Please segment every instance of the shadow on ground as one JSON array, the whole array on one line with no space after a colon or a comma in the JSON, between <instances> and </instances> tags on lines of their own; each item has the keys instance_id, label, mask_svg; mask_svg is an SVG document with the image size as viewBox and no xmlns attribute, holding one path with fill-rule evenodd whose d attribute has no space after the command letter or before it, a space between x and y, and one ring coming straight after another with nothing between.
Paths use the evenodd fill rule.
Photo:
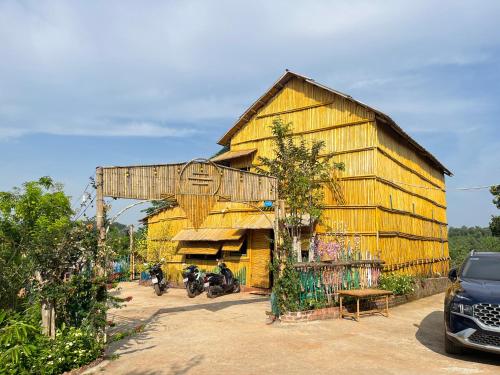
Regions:
<instances>
[{"instance_id":1,"label":"shadow on ground","mask_svg":"<svg viewBox=\"0 0 500 375\"><path fill-rule=\"evenodd\" d=\"M418 329L415 336L420 343L429 349L437 353L447 357L468 362L473 362L492 365L500 366L500 355L472 350L468 350L462 355L457 356L447 354L444 350L444 333L443 310L440 311L434 311L424 318L419 325L415 324Z\"/></svg>"},{"instance_id":2,"label":"shadow on ground","mask_svg":"<svg viewBox=\"0 0 500 375\"><path fill-rule=\"evenodd\" d=\"M207 310L212 312L216 312L232 306L250 304L268 301L269 297L258 297L249 299L224 301L165 308L160 308L147 319L135 319L120 317L120 314L112 314L120 322L112 331L112 334L126 329L130 330L140 326L144 328L132 335L116 342L111 342L107 350L107 355L110 356L118 352L122 355L130 354L135 352L147 350L155 347L155 345L131 349L137 344L146 344L150 336L151 331L155 328L155 323L160 315L177 313L200 310ZM171 374L184 374L191 368L199 364L203 360L202 356L195 356L186 364L179 365L174 363Z\"/></svg>"}]
</instances>

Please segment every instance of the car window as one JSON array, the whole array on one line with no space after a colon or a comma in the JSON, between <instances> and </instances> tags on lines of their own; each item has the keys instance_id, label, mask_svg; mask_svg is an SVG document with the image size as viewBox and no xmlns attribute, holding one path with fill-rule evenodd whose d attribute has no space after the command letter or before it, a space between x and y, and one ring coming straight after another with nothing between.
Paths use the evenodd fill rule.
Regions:
<instances>
[{"instance_id":1,"label":"car window","mask_svg":"<svg viewBox=\"0 0 500 375\"><path fill-rule=\"evenodd\" d=\"M470 257L463 266L461 274L461 278L466 278L486 280L500 281L500 257Z\"/></svg>"}]
</instances>

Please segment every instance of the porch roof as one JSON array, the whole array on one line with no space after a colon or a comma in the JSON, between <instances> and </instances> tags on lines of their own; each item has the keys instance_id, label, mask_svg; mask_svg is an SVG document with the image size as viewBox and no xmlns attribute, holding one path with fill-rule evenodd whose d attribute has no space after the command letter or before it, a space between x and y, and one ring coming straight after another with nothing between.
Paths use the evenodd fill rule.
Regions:
<instances>
[{"instance_id":1,"label":"porch roof","mask_svg":"<svg viewBox=\"0 0 500 375\"><path fill-rule=\"evenodd\" d=\"M223 241L238 240L242 237L246 230L241 229L227 228L200 228L198 229L184 229L182 230L172 238L172 241L208 241L212 242L219 241Z\"/></svg>"}]
</instances>

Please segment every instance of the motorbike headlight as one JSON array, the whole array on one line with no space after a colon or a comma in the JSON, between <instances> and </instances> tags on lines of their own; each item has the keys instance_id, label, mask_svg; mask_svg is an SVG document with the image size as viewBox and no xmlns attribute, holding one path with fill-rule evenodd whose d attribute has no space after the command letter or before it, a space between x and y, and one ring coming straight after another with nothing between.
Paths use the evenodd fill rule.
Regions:
<instances>
[{"instance_id":1,"label":"motorbike headlight","mask_svg":"<svg viewBox=\"0 0 500 375\"><path fill-rule=\"evenodd\" d=\"M454 312L466 315L473 316L473 306L471 305L458 302L453 302L451 305L451 311Z\"/></svg>"}]
</instances>

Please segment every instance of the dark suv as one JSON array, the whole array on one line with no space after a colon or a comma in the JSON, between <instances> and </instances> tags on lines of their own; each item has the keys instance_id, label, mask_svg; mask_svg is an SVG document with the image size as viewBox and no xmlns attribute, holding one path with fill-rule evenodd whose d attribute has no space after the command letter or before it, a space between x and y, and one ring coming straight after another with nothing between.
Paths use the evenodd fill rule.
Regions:
<instances>
[{"instance_id":1,"label":"dark suv","mask_svg":"<svg viewBox=\"0 0 500 375\"><path fill-rule=\"evenodd\" d=\"M451 269L448 276L452 282L446 293L444 308L445 328L445 349L448 354L460 354L465 347L492 352L500 354L500 253L480 252L473 251L464 262L459 270Z\"/></svg>"}]
</instances>

